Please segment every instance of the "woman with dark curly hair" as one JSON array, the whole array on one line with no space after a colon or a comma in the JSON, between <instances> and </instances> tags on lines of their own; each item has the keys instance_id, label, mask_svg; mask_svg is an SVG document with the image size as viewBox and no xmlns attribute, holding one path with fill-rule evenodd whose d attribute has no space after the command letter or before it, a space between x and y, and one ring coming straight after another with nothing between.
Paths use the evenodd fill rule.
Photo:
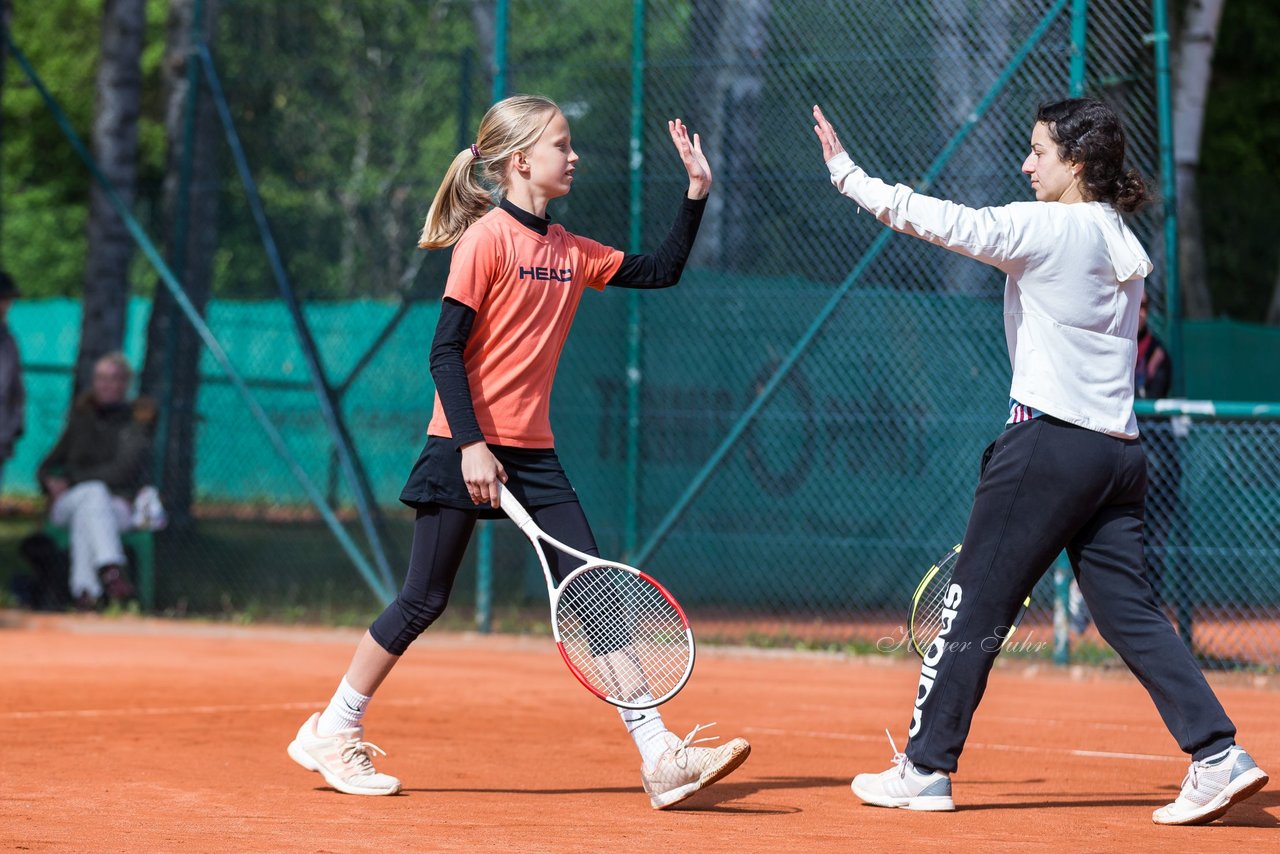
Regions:
<instances>
[{"instance_id":1,"label":"woman with dark curly hair","mask_svg":"<svg viewBox=\"0 0 1280 854\"><path fill-rule=\"evenodd\" d=\"M1070 99L1039 108L1023 170L1038 200L976 210L873 179L852 161L819 108L814 106L815 127L834 186L890 227L994 266L1007 275L1004 303L1005 333L1013 372L1006 427L987 451L948 597L943 631L924 656L906 748L883 773L858 775L851 784L855 795L870 804L919 810L953 810L951 780L996 656L1021 603L1064 548L1100 631L1148 691L1170 732L1193 761L1176 800L1152 814L1158 824L1198 824L1212 821L1265 785L1268 777L1235 742L1236 729L1161 609L1144 571L1142 538L1147 471L1132 404L1139 310L1151 261L1120 215L1138 210L1148 198L1139 173L1125 167L1124 129L1112 108L1094 99Z\"/></svg>"}]
</instances>

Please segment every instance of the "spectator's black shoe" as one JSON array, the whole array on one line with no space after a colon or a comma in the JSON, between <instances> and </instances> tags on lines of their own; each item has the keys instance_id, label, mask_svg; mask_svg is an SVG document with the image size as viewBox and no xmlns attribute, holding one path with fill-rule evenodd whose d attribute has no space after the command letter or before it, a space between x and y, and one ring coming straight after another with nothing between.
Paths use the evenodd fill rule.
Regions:
<instances>
[{"instance_id":1,"label":"spectator's black shoe","mask_svg":"<svg viewBox=\"0 0 1280 854\"><path fill-rule=\"evenodd\" d=\"M98 608L98 599L91 594L87 593L82 593L74 600L74 606L76 611L84 613L88 613L95 612Z\"/></svg>"},{"instance_id":2,"label":"spectator's black shoe","mask_svg":"<svg viewBox=\"0 0 1280 854\"><path fill-rule=\"evenodd\" d=\"M106 566L99 570L99 575L104 588L106 597L113 602L124 602L134 597L135 589L125 576L121 568L117 566Z\"/></svg>"}]
</instances>

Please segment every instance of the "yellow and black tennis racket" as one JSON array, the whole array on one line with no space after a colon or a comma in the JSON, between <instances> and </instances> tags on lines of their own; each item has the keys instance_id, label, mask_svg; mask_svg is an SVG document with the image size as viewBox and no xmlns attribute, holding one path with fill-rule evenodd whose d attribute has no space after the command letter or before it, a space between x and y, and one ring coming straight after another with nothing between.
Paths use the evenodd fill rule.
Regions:
<instances>
[{"instance_id":1,"label":"yellow and black tennis racket","mask_svg":"<svg viewBox=\"0 0 1280 854\"><path fill-rule=\"evenodd\" d=\"M963 544L957 544L927 570L913 594L909 619L909 637L912 649L922 658L926 658L926 652L941 636L945 639L955 615L955 609L959 604L960 592L959 588L952 589L952 574ZM1001 644L1002 649L1007 645L1030 605L1029 596L1023 602Z\"/></svg>"}]
</instances>

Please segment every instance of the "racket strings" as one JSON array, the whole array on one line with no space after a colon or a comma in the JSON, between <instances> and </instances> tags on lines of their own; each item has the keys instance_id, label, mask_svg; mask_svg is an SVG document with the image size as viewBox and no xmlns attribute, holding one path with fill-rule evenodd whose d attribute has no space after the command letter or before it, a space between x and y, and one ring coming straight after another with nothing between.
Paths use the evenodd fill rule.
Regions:
<instances>
[{"instance_id":1,"label":"racket strings","mask_svg":"<svg viewBox=\"0 0 1280 854\"><path fill-rule=\"evenodd\" d=\"M911 618L911 637L917 650L923 655L943 630L943 615L948 609L944 602L951 583L954 566L959 550L955 549L938 564L917 595Z\"/></svg>"},{"instance_id":2,"label":"racket strings","mask_svg":"<svg viewBox=\"0 0 1280 854\"><path fill-rule=\"evenodd\" d=\"M658 699L679 687L687 673L692 651L686 621L659 589L645 579L619 567L598 566L574 576L561 591L557 606L556 620L566 658L583 678L605 693L629 702L648 693Z\"/></svg>"},{"instance_id":3,"label":"racket strings","mask_svg":"<svg viewBox=\"0 0 1280 854\"><path fill-rule=\"evenodd\" d=\"M942 613L944 609L944 599L951 577L949 572L938 572L922 592L916 607L915 618L913 622L913 633L920 647L927 648L940 633L942 628Z\"/></svg>"}]
</instances>

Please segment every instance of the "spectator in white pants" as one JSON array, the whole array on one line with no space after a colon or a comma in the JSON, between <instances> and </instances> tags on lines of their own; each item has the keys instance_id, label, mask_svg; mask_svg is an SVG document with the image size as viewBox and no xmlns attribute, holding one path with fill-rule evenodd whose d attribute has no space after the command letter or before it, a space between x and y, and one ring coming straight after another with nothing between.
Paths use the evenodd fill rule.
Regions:
<instances>
[{"instance_id":1,"label":"spectator in white pants","mask_svg":"<svg viewBox=\"0 0 1280 854\"><path fill-rule=\"evenodd\" d=\"M104 593L104 582L117 578L123 579L122 567L127 563L119 534L132 526L132 506L125 499L111 493L103 481L93 480L79 483L62 491L50 506L50 519L56 526L69 528L71 557L69 585L72 596L76 601L100 599ZM131 592L126 581L123 586L117 581L111 598L128 599Z\"/></svg>"},{"instance_id":2,"label":"spectator in white pants","mask_svg":"<svg viewBox=\"0 0 1280 854\"><path fill-rule=\"evenodd\" d=\"M154 407L146 398L133 401L126 399L133 371L122 353L109 353L95 363L91 389L76 399L72 406L63 433L38 470L38 477L50 501L50 521L70 529L71 561L69 589L78 606L88 609L97 605L104 595L115 602L132 598L134 591L125 573L125 556L119 533L134 526L133 501L147 481Z\"/></svg>"}]
</instances>

